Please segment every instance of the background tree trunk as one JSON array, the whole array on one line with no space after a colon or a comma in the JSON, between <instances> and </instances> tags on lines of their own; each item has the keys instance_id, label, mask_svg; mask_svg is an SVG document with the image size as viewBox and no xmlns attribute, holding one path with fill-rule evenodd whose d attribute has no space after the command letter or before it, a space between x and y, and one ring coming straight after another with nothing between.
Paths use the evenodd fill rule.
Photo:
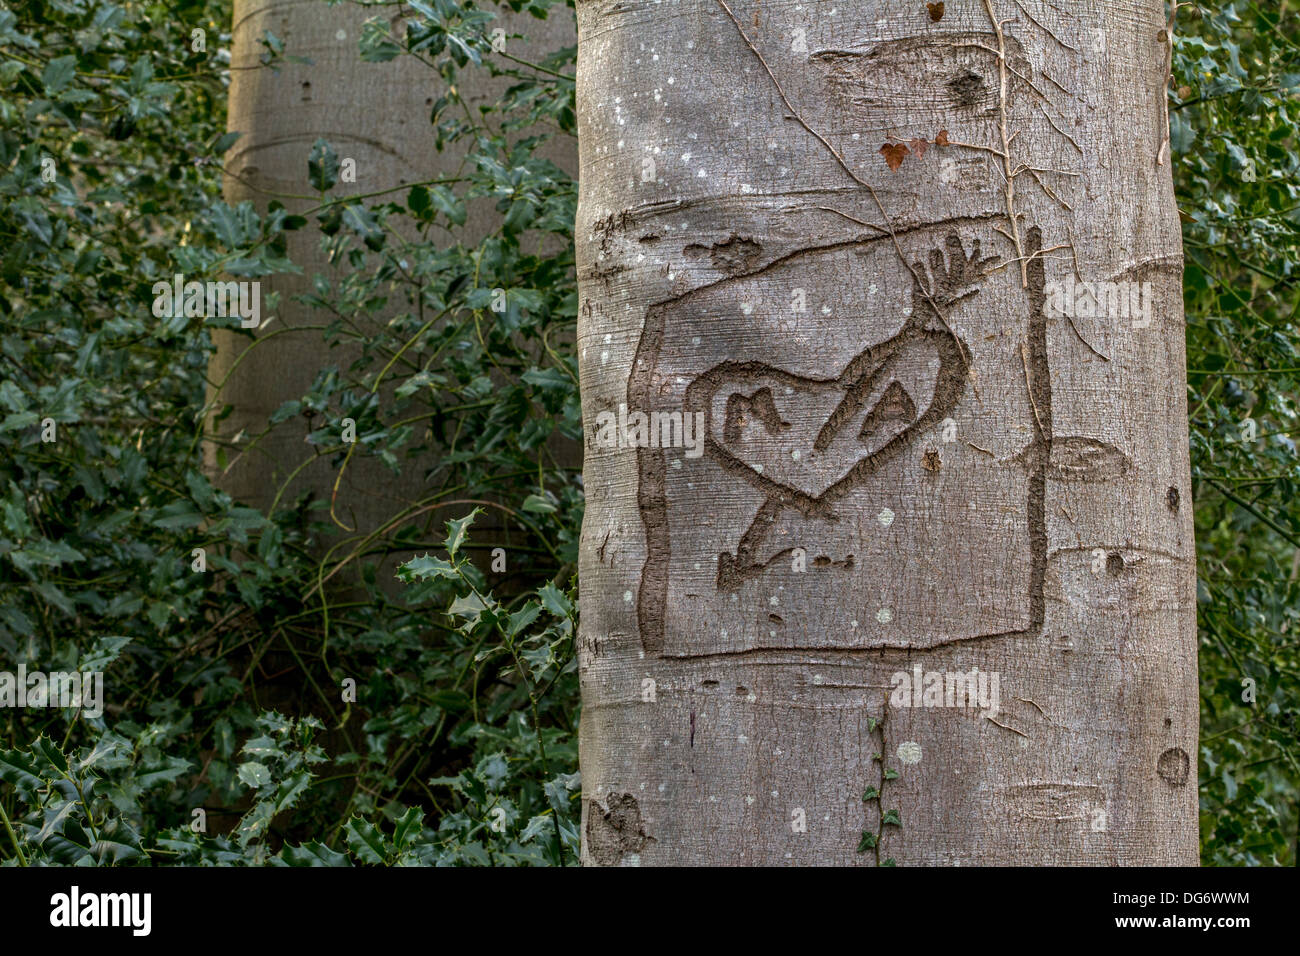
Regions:
<instances>
[{"instance_id":1,"label":"background tree trunk","mask_svg":"<svg viewBox=\"0 0 1300 956\"><path fill-rule=\"evenodd\" d=\"M1181 241L1166 140L1166 12L1156 0L1109 1L1073 11L1046 0L972 0L959 4L820 2L771 10L753 0L689 0L666 10L596 1L579 4L579 343L587 435L582 566L584 861L599 864L1196 864L1197 858L1195 579L1186 411ZM596 418L624 403L630 412L678 412L703 421L704 449L603 447ZM1150 318L1080 305L1060 316L1057 285L1072 281L1147 291ZM980 706L941 699L975 668ZM923 694L938 674L940 706Z\"/></svg>"},{"instance_id":2,"label":"background tree trunk","mask_svg":"<svg viewBox=\"0 0 1300 956\"><path fill-rule=\"evenodd\" d=\"M463 143L437 152L429 111L446 86L435 71L406 55L384 63L363 63L356 48L363 22L374 15L391 16L395 36L401 33L399 9L295 0L235 0L228 129L244 133L226 156L226 202L252 201L260 211L277 198L294 214L317 206L316 198L297 198L313 192L307 180L307 160L316 138L327 139L341 157L356 160L356 183L338 183L330 197L372 193L442 176L456 176L465 156ZM344 370L359 354L358 347L328 346L319 330L280 336L245 353L249 338L221 331L209 378L222 384L218 400L235 406L233 413L215 426L222 437L258 434L281 403L305 394L319 370L332 365ZM348 465L339 488L337 513L362 537L423 494L427 469L407 462L399 478L373 459L358 456ZM303 441L312 427L301 417L274 428L249 454L228 453L232 464L217 475L223 487L241 501L267 508L284 482L314 449ZM303 272L262 279L262 295L281 294L273 323L264 311L260 334L325 324L321 314L291 300L310 289L313 275L321 272L337 282L346 277L347 267L328 264L314 220L309 227L288 234L288 256ZM496 22L510 34L521 31L529 41L509 40L513 54L540 58L572 41L572 21L559 13L543 21L502 9ZM337 475L330 456L323 456L296 476L280 503L284 507L305 489L328 501ZM492 231L501 218L488 199L471 203L460 240L470 246ZM484 69L464 94L471 107L492 102L510 84L507 78L491 79ZM264 30L284 41L286 55L310 58L311 65L284 60L275 72L260 65ZM543 154L570 170L577 145L560 140ZM403 190L380 199L405 201ZM207 450L214 472L216 445Z\"/></svg>"}]
</instances>

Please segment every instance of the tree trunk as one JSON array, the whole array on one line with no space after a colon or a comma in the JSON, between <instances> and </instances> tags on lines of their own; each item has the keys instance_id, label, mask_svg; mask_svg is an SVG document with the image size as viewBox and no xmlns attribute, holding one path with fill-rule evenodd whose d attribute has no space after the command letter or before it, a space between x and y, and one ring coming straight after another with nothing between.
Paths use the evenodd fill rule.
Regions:
<instances>
[{"instance_id":1,"label":"tree trunk","mask_svg":"<svg viewBox=\"0 0 1300 956\"><path fill-rule=\"evenodd\" d=\"M317 206L307 179L307 158L317 137L327 139L342 158L355 159L356 181L337 184L328 195L335 197L397 189L375 201L405 201L401 185L457 174L464 161L463 145L436 152L430 109L447 85L431 68L406 55L384 63L363 63L356 48L364 20L374 16L391 16L395 35L401 35L400 13L393 7L328 6L323 0L235 0L228 129L244 133L226 156L225 201L232 204L249 199L260 211L277 198L294 214ZM221 436L257 435L279 406L306 393L319 370L333 365L345 372L360 348L327 345L317 328L326 323L321 314L291 300L294 295L311 291L313 274L325 274L334 284L346 278L348 267L328 264L314 220L309 227L288 234L288 257L303 270L300 275L277 275L262 280L262 295L281 294L273 323L264 313L260 336L308 326L250 349L248 337L220 331L209 377L221 386L215 398L234 407L232 415L213 425ZM287 479L293 478L280 500L283 508L305 489L328 501L333 494L336 469L328 455L293 473L314 451L304 440L313 426L300 417L272 429L247 455L230 450L231 465L217 474L222 486L242 502L266 509ZM336 514L360 539L426 493L425 470L435 462L407 463L397 477L372 458L357 456L344 473L337 496ZM538 59L572 41L572 21L558 13L544 21L501 9L497 23L509 33L522 32L529 42L510 40L512 53ZM501 218L488 199L472 203L459 240L471 246L497 227ZM286 55L310 58L310 64L284 60L275 72L260 65L262 35L268 30L284 41ZM491 79L483 69L465 95L472 107L493 102L511 82L505 78ZM544 155L570 169L570 144L559 138ZM209 467L216 473L216 445L209 445Z\"/></svg>"},{"instance_id":2,"label":"tree trunk","mask_svg":"<svg viewBox=\"0 0 1300 956\"><path fill-rule=\"evenodd\" d=\"M597 864L1195 864L1197 860L1197 698L1194 555L1187 428L1181 241L1167 146L1165 11L1156 0L1112 0L1073 12L1049 0L973 0L958 4L823 2L771 9L753 0L685 0L672 11L594 0L579 4L579 347L587 434L581 583L583 860Z\"/></svg>"}]
</instances>

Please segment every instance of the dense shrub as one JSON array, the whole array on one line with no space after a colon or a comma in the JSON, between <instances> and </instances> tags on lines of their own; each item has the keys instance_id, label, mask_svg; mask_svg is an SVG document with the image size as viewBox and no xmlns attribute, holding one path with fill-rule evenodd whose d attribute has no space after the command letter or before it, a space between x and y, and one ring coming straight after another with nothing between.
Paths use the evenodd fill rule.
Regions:
<instances>
[{"instance_id":1,"label":"dense shrub","mask_svg":"<svg viewBox=\"0 0 1300 956\"><path fill-rule=\"evenodd\" d=\"M381 62L416 51L452 90L433 110L441 142L473 156L459 181L421 184L372 200L330 198L340 161L324 140L303 163L302 185L321 196L310 216L291 216L274 200L264 214L219 200L221 157L235 137L224 133L227 4L193 0L165 3L50 0L0 12L5 87L18 91L0 107L0 236L4 237L0 405L0 654L28 670L106 670L105 713L4 708L0 802L13 835L0 834L4 861L248 863L558 863L576 858L575 556L582 501L577 469L559 464L547 442L581 435L571 329L577 312L571 247L576 187L559 168L533 155L549 135L573 135L572 48L533 66L489 54L491 15L452 3L415 4L414 24L399 41L374 17L360 39L362 57ZM273 413L267 427L314 414L311 441L339 470L368 455L396 471L414 459L439 461L431 495L395 513L381 535L339 543L325 501L281 497L269 515L232 499L209 482L200 459L210 414L204 392L214 326L239 327L238 319L156 319L151 286L172 276L251 279L287 269L285 233L315 228L346 280L317 277L308 303L326 316L324 336L359 343L360 358L347 368L322 368L309 392ZM509 547L512 573L493 591L469 555L482 509L466 502L485 502ZM464 108L454 91L460 70L507 73L514 81L487 121ZM450 241L478 196L496 202L501 227L475 246ZM386 553L419 551L397 599L376 575ZM264 35L266 69L295 54L278 36ZM361 440L345 446L329 423L353 417ZM382 309L381 335L357 331ZM381 380L394 394L385 408L374 398ZM206 51L194 51L193 29L207 30ZM347 579L354 589L341 601L331 583ZM530 252L549 234L554 255ZM193 571L201 547L207 572Z\"/></svg>"}]
</instances>

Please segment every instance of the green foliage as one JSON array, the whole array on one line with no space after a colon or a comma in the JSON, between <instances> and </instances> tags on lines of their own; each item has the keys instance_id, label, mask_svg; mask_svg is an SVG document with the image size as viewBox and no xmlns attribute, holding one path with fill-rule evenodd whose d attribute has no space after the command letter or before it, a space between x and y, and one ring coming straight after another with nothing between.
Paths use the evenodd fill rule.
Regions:
<instances>
[{"instance_id":1,"label":"green foliage","mask_svg":"<svg viewBox=\"0 0 1300 956\"><path fill-rule=\"evenodd\" d=\"M1300 587L1300 472L1296 460L1297 390L1300 383L1300 336L1295 329L1300 271L1300 170L1295 129L1300 78L1297 13L1287 5L1233 2L1184 7L1178 14L1170 106L1175 179L1184 225L1190 417L1199 578L1200 664L1202 691L1201 794L1203 863L1227 865L1296 863L1300 770L1296 720L1300 717L1300 657L1297 652Z\"/></svg>"},{"instance_id":2,"label":"green foliage","mask_svg":"<svg viewBox=\"0 0 1300 956\"><path fill-rule=\"evenodd\" d=\"M300 193L317 195L315 207L292 213L274 196L264 210L220 200L221 159L240 134L224 131L230 5L212 0L37 0L0 9L0 147L0 654L0 670L104 669L105 713L27 707L0 709L0 863L257 865L564 864L577 859L575 560L583 500L576 467L556 462L555 449L581 433L572 330L576 315L572 243L575 183L535 152L552 136L574 133L572 48L534 65L491 51L493 12L446 0L413 4L401 39L377 16L356 41L367 60L417 57L447 90L430 115L441 146L468 150L462 174L372 195L338 197L339 153L323 138L304 152ZM309 391L272 412L261 431L223 442L207 428L230 410L207 402L214 329L244 334L236 317L154 316L152 285L182 272L188 280L249 279L299 270L286 256L288 232L318 227L332 267L302 300L320 316L326 340L355 345L359 357L346 367L321 367ZM370 457L394 472L433 460L426 498L402 503L379 533L343 537L332 503L279 489L269 513L234 500L208 477L291 421L313 423L305 455L343 471ZM473 202L493 204L501 226L470 246L456 236ZM456 90L490 74L511 78L499 104L471 109ZM261 38L265 68L308 62L270 32ZM345 446L328 422L354 418L359 441ZM391 556L424 551L390 587ZM508 548L509 573L488 575L486 554ZM478 501L492 509L492 526L470 535ZM445 539L430 535L436 518L450 518ZM283 305L270 295L261 303L264 320ZM206 30L206 50L194 51L193 29Z\"/></svg>"}]
</instances>

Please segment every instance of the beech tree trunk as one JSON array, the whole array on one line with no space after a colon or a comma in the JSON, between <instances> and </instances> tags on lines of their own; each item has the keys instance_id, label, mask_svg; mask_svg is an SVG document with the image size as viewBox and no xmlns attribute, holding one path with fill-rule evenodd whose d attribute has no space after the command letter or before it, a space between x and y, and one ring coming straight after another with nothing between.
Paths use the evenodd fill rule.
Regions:
<instances>
[{"instance_id":1,"label":"beech tree trunk","mask_svg":"<svg viewBox=\"0 0 1300 956\"><path fill-rule=\"evenodd\" d=\"M408 55L383 63L363 63L356 47L364 21L373 16L391 17L394 35L402 34L402 11L392 6L329 5L323 0L234 0L228 129L244 133L226 156L225 198L230 205L249 199L261 212L275 198L296 214L318 205L307 179L308 156L317 138L327 139L341 158L355 159L356 181L336 184L328 196L337 197L396 189L381 199L405 201L401 185L457 174L464 160L462 143L437 153L429 109L447 86L436 72ZM288 257L303 270L300 275L276 275L262 280L263 297L277 291L281 297L272 322L265 310L258 334L279 336L250 350L248 337L220 332L209 378L222 386L215 398L234 407L232 415L213 425L221 436L257 435L281 403L305 395L318 371L331 365L345 371L360 349L326 344L318 327L326 324L321 315L291 299L312 289L312 275L322 273L338 284L347 276L348 267L328 264L314 220L309 227L288 234ZM329 501L336 474L329 455L292 474L314 451L304 440L311 427L303 418L274 427L248 455L229 450L230 467L217 470L215 445L208 446L209 464L224 488L240 500L265 509L292 475L282 507L306 489ZM398 477L372 459L359 456L346 469L338 493L336 514L360 539L426 493L424 469L408 462ZM572 21L560 12L543 21L502 8L495 23L511 34L522 32L527 40L510 39L509 48L515 55L539 58L572 42ZM468 67L462 85L471 107L493 102L511 82ZM460 241L473 245L501 221L489 200L471 203ZM275 72L260 65L264 30L284 41L286 55L309 58L310 64L285 59ZM558 138L545 155L565 168L573 168L574 143Z\"/></svg>"},{"instance_id":2,"label":"beech tree trunk","mask_svg":"<svg viewBox=\"0 0 1300 956\"><path fill-rule=\"evenodd\" d=\"M581 627L583 858L589 864L1194 864L1198 861L1195 571L1187 424L1181 241L1167 146L1167 13L1157 0L1111 0L1086 6L1045 0L964 0L942 4L824 0L774 7L751 0L683 0L670 8L593 0L579 4L579 341L586 434Z\"/></svg>"}]
</instances>

